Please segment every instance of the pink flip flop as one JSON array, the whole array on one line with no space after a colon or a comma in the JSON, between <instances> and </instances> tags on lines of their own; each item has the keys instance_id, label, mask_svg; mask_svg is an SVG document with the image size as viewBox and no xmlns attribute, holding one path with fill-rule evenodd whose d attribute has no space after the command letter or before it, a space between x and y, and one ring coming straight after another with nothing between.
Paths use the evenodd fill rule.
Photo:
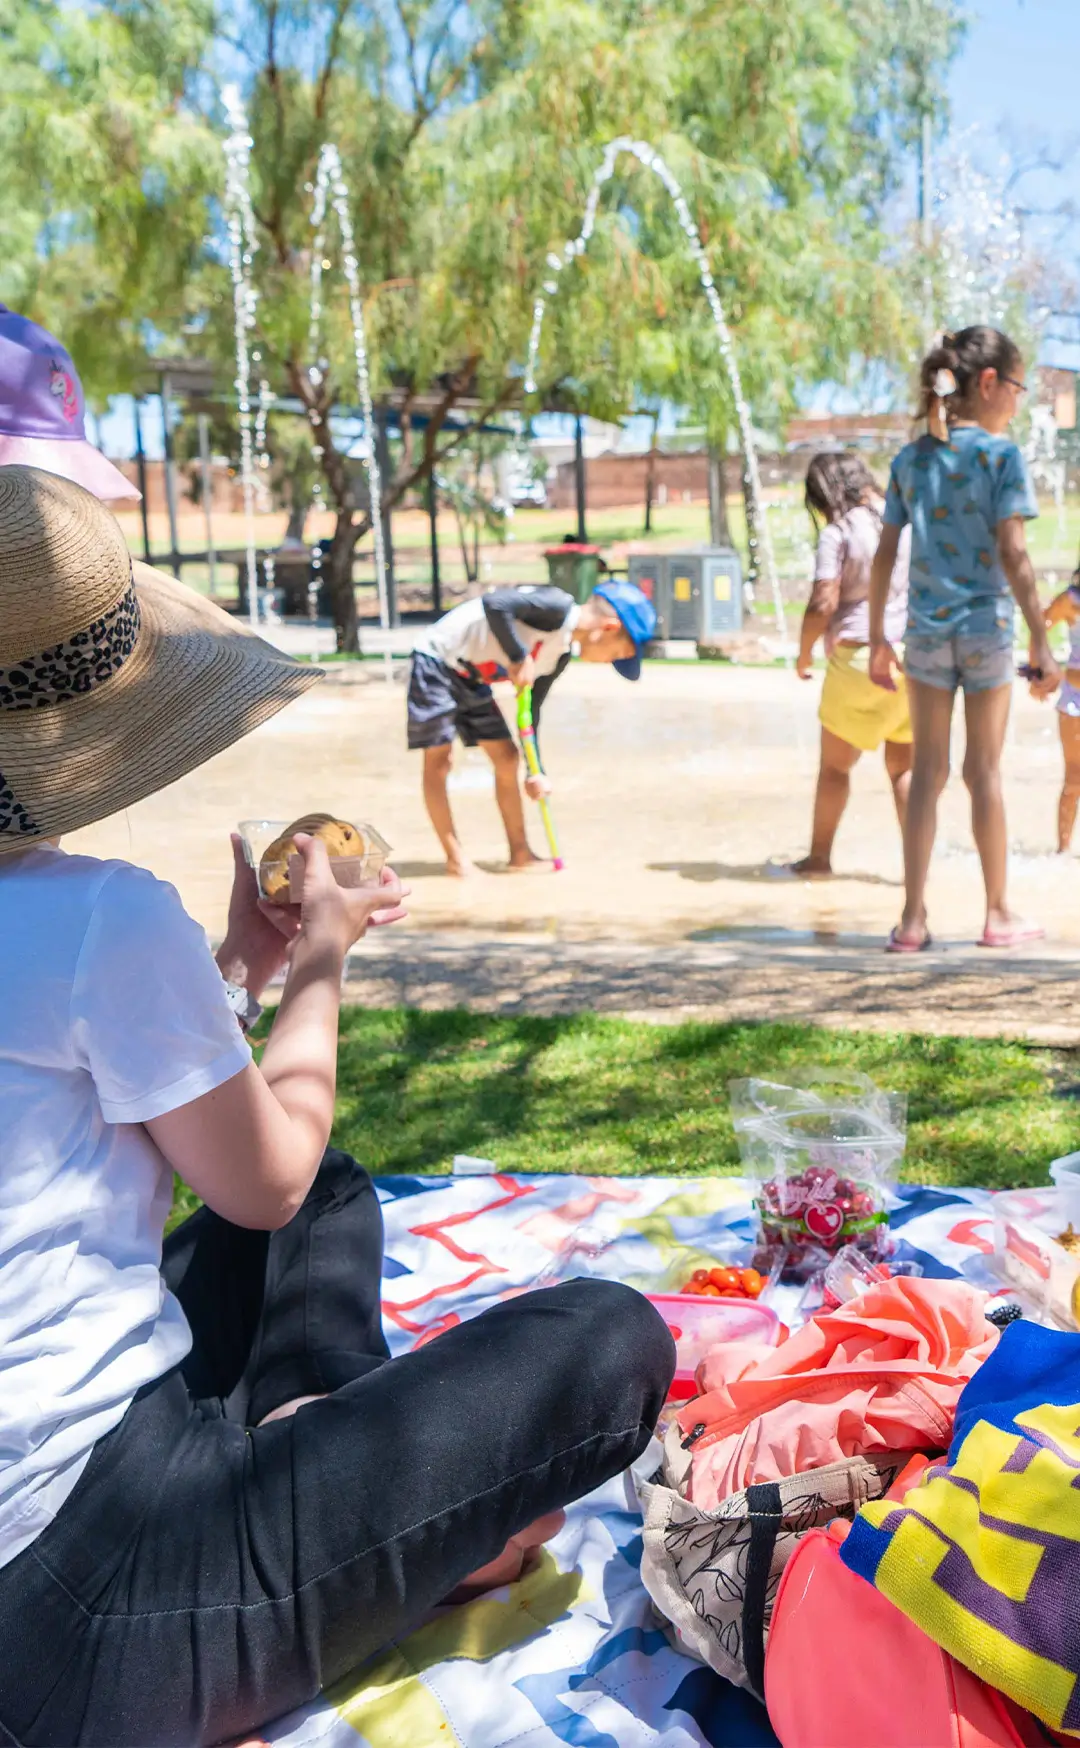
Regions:
<instances>
[{"instance_id":1,"label":"pink flip flop","mask_svg":"<svg viewBox=\"0 0 1080 1748\"><path fill-rule=\"evenodd\" d=\"M1045 930L1041 925L1025 923L1010 929L1002 930L986 930L976 945L990 949L1005 949L1044 938Z\"/></svg>"},{"instance_id":2,"label":"pink flip flop","mask_svg":"<svg viewBox=\"0 0 1080 1748\"><path fill-rule=\"evenodd\" d=\"M885 953L902 954L917 954L931 949L934 945L932 936L928 933L920 942L906 941L901 937L898 927L894 927L890 933L889 937L884 949Z\"/></svg>"}]
</instances>

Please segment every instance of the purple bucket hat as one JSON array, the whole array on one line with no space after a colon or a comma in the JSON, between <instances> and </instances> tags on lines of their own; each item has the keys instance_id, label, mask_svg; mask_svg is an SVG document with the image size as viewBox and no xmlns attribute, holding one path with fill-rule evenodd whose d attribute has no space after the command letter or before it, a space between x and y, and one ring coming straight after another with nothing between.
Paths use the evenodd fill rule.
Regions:
<instances>
[{"instance_id":1,"label":"purple bucket hat","mask_svg":"<svg viewBox=\"0 0 1080 1748\"><path fill-rule=\"evenodd\" d=\"M33 466L72 480L106 503L139 501L140 493L86 438L82 386L68 351L43 328L0 304L0 466L18 464Z\"/></svg>"}]
</instances>

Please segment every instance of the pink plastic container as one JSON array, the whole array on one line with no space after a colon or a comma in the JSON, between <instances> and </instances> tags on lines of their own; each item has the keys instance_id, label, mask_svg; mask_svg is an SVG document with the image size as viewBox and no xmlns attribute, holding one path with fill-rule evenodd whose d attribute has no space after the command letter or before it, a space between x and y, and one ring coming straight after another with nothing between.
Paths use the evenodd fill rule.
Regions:
<instances>
[{"instance_id":1,"label":"pink plastic container","mask_svg":"<svg viewBox=\"0 0 1080 1748\"><path fill-rule=\"evenodd\" d=\"M695 1375L698 1364L710 1348L725 1342L757 1342L772 1346L779 1342L780 1324L776 1313L768 1307L749 1300L704 1298L696 1295L652 1295L648 1298L663 1318L676 1342L677 1364L670 1395L683 1401L697 1393Z\"/></svg>"}]
</instances>

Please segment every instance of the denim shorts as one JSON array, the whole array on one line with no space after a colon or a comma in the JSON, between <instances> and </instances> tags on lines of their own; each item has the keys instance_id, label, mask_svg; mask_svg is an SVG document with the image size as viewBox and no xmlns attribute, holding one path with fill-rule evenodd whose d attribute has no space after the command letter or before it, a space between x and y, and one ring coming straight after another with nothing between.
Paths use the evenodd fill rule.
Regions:
<instances>
[{"instance_id":1,"label":"denim shorts","mask_svg":"<svg viewBox=\"0 0 1080 1748\"><path fill-rule=\"evenodd\" d=\"M905 673L909 679L944 691L972 693L995 689L1012 683L1015 675L1012 634L994 630L972 635L955 635L941 639L909 633L905 641Z\"/></svg>"}]
</instances>

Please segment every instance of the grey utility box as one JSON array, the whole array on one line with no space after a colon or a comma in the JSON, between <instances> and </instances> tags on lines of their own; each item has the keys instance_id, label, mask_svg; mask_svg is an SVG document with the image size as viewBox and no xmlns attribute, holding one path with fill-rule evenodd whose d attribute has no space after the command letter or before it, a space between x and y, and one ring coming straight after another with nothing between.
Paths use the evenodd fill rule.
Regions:
<instances>
[{"instance_id":1,"label":"grey utility box","mask_svg":"<svg viewBox=\"0 0 1080 1748\"><path fill-rule=\"evenodd\" d=\"M705 644L724 634L738 632L742 627L742 566L736 550L723 546L682 553L643 554L631 555L628 562L628 578L652 600L658 616L657 639L661 641L688 640Z\"/></svg>"}]
</instances>

